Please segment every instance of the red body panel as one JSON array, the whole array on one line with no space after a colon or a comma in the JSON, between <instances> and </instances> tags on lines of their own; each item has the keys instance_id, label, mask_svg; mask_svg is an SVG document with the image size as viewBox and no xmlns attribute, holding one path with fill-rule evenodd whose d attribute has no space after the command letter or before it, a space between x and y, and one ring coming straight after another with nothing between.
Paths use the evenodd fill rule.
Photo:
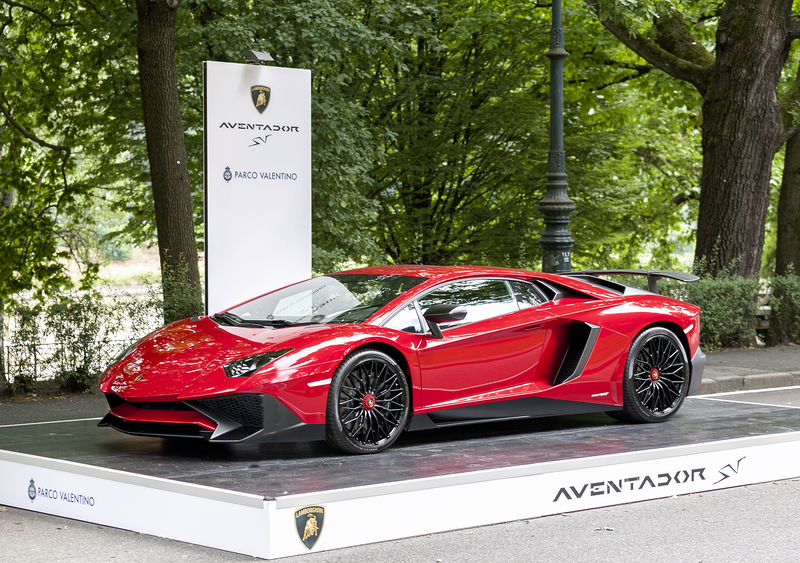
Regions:
<instances>
[{"instance_id":1,"label":"red body panel","mask_svg":"<svg viewBox=\"0 0 800 563\"><path fill-rule=\"evenodd\" d=\"M685 338L690 359L699 349L699 308L657 295L643 293L623 297L619 293L569 277L500 268L399 266L366 268L350 273L413 276L428 279L389 303L361 324L330 324L272 328L246 328L222 326L207 317L173 323L145 337L127 357L111 365L101 378L100 389L130 402L188 401L246 393L273 395L305 424L324 424L330 380L339 364L357 348L374 347L393 354L410 379L414 414L532 396L616 407L622 404L621 379L632 340L645 328L660 323ZM549 281L580 293L570 297L447 330L442 339L380 327L401 308L436 285L456 279L478 277ZM584 368L577 378L554 386L553 382L569 345L572 327L577 323L600 328ZM213 422L198 413L132 410L123 405L112 413L123 419L197 424L213 430ZM291 349L249 377L235 378L226 376L223 366L236 359L272 351Z\"/></svg>"}]
</instances>

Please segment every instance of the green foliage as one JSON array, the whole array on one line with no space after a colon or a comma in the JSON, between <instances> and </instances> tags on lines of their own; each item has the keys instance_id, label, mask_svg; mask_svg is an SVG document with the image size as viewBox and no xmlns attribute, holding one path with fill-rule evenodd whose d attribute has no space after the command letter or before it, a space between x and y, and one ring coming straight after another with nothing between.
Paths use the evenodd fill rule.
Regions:
<instances>
[{"instance_id":1,"label":"green foliage","mask_svg":"<svg viewBox=\"0 0 800 563\"><path fill-rule=\"evenodd\" d=\"M110 338L102 329L103 317L107 312L99 294L92 292L77 294L72 292L59 295L56 300L47 307L45 318L45 328L60 345L50 360L56 367L56 378L62 387L70 391L88 391L96 380L96 374L102 367L103 349L108 347Z\"/></svg>"},{"instance_id":2,"label":"green foliage","mask_svg":"<svg viewBox=\"0 0 800 563\"><path fill-rule=\"evenodd\" d=\"M682 10L684 5L678 0L596 0L600 20L611 20L629 24L637 24L642 27L654 18L667 15L674 10Z\"/></svg>"},{"instance_id":3,"label":"green foliage","mask_svg":"<svg viewBox=\"0 0 800 563\"><path fill-rule=\"evenodd\" d=\"M14 372L8 371L6 375L9 393L35 393L39 361L36 346L43 338L43 332L41 324L42 307L39 303L32 305L17 304L10 309L10 314L6 315L6 324L9 320L16 325L15 338L20 346L21 353L17 354Z\"/></svg>"},{"instance_id":4,"label":"green foliage","mask_svg":"<svg viewBox=\"0 0 800 563\"><path fill-rule=\"evenodd\" d=\"M370 175L373 183L366 194L379 205L378 216L371 226L383 254L375 260L402 263L439 263L488 262L497 264L535 262L540 250L526 238L541 226L537 214L529 213L535 198L537 172L543 166L546 153L535 149L542 146L544 113L540 94L530 82L539 80L545 70L532 62L543 53L544 39L530 29L545 17L545 11L509 2L488 2L424 2L418 12L409 12L384 26L386 34L393 34L402 47L402 62L398 65L384 65L382 60L368 61L371 80L362 84L369 116L376 127L391 133L380 138L385 162L377 163Z\"/></svg>"},{"instance_id":5,"label":"green foliage","mask_svg":"<svg viewBox=\"0 0 800 563\"><path fill-rule=\"evenodd\" d=\"M568 163L574 172L570 174L570 193L577 206L570 227L576 240L574 259L578 267L642 267L675 268L675 248L690 241L693 233L685 227L696 215L701 165L699 152L700 132L690 122L687 128L675 127L685 117L686 110L661 109L634 91L627 94L629 100L639 100L639 106L652 108L650 115L629 115L629 125L616 130L596 128L604 134L587 135L586 131L571 135L572 144L580 143Z\"/></svg>"},{"instance_id":6,"label":"green foliage","mask_svg":"<svg viewBox=\"0 0 800 563\"><path fill-rule=\"evenodd\" d=\"M7 369L8 392L32 393L43 376L55 379L63 389L83 393L92 389L99 374L120 351L157 327L163 314L161 300L154 297L158 294L158 288L151 285L151 290L142 296L111 290L82 292L70 291L62 293L52 300L13 303L6 308L4 344L10 359Z\"/></svg>"},{"instance_id":7,"label":"green foliage","mask_svg":"<svg viewBox=\"0 0 800 563\"><path fill-rule=\"evenodd\" d=\"M244 43L273 54L277 64L313 70L313 263L315 271L329 270L346 261L378 263L393 262L482 263L538 268L541 253L537 242L542 226L538 205L544 190L548 144L547 124L549 7L517 2L426 2L336 0L262 1L184 1L180 14L178 55L192 180L196 195L201 192L201 60L241 61ZM637 265L642 251L650 257L647 265L670 266L672 251L691 234L676 232L676 225L694 218L699 164L699 123L695 117L695 94L664 74L646 83L634 80L648 71L643 63L609 35L581 1L569 0L565 23L568 44L566 133L570 192L578 207L570 227L576 235L575 262L582 267ZM131 223L141 241L153 236L148 197L124 204L135 212ZM198 230L202 214L199 197L195 197Z\"/></svg>"},{"instance_id":8,"label":"green foliage","mask_svg":"<svg viewBox=\"0 0 800 563\"><path fill-rule=\"evenodd\" d=\"M312 107L313 263L316 270L329 270L349 259L376 255L376 244L364 227L374 220L376 205L363 194L377 154L375 136L380 135L365 118L364 99L357 83L368 79L369 60L379 60L394 66L398 49L394 38L372 24L380 21L384 27L404 12L418 10L412 2L380 0L368 3L352 0L185 0L179 12L177 60L181 87L185 94L182 98L190 172L195 198L196 233L202 237L202 88L201 63L205 60L243 62L245 51L250 48L270 52L279 66L306 68L312 71ZM153 236L149 202L133 202L136 219L127 226L139 241Z\"/></svg>"},{"instance_id":9,"label":"green foliage","mask_svg":"<svg viewBox=\"0 0 800 563\"><path fill-rule=\"evenodd\" d=\"M687 226L696 219L702 166L700 116L701 101L695 89L653 68L607 33L584 2L569 1L567 5L565 24L569 57L565 62L565 140L569 193L577 208L571 217L570 230L576 240L573 255L574 268L645 267L676 268L676 249L690 243L694 234Z\"/></svg>"},{"instance_id":10,"label":"green foliage","mask_svg":"<svg viewBox=\"0 0 800 563\"><path fill-rule=\"evenodd\" d=\"M775 276L770 281L770 293L769 304L770 308L769 327L767 335L767 345L771 346L785 342L800 343L800 277L795 273L792 267L785 275Z\"/></svg>"},{"instance_id":11,"label":"green foliage","mask_svg":"<svg viewBox=\"0 0 800 563\"><path fill-rule=\"evenodd\" d=\"M87 286L97 273L97 264L88 254L79 252L70 243L91 238L93 203L130 172L126 165L132 127L137 114L135 58L131 13L121 2L105 2L102 7L75 0L57 0L32 8L16 2L6 2L0 16L0 127L0 255L0 299L31 288L45 295L71 284L64 266L66 258L81 254Z\"/></svg>"},{"instance_id":12,"label":"green foliage","mask_svg":"<svg viewBox=\"0 0 800 563\"><path fill-rule=\"evenodd\" d=\"M543 197L548 145L548 44L551 6L530 1L282 0L183 0L179 9L177 63L193 196L196 240L202 242L202 60L241 62L247 48L271 52L278 65L312 70L313 154L313 265L316 272L334 269L344 262L367 263L401 262L480 263L539 268L542 224L537 202ZM129 4L114 0L99 7L74 0L56 0L35 13L14 3L2 16L0 84L4 103L23 129L48 145L35 142L0 116L0 195L13 192L14 203L0 220L0 298L33 287L51 295L69 282L61 265L68 255L81 256L89 281L96 270L98 244L113 259L131 243L152 243L156 235L141 116L135 45L136 15ZM700 167L699 97L692 88L653 69L608 34L583 0L566 0L565 130L569 193L578 208L571 219L575 267L674 266L674 250L694 235L682 226L695 219ZM712 45L714 38L713 2L672 2L600 0L601 13L647 29L653 16L681 7L699 40ZM197 302L166 304L170 319L195 314ZM120 215L110 219L99 202L108 200Z\"/></svg>"},{"instance_id":13,"label":"green foliage","mask_svg":"<svg viewBox=\"0 0 800 563\"><path fill-rule=\"evenodd\" d=\"M188 274L188 267L182 261L179 266L174 268L166 264L162 270L162 300L161 304L165 324L202 314L204 313L204 303L197 297L202 294L199 290L190 280Z\"/></svg>"},{"instance_id":14,"label":"green foliage","mask_svg":"<svg viewBox=\"0 0 800 563\"><path fill-rule=\"evenodd\" d=\"M530 2L305 0L183 0L179 12L177 61L195 210L195 235L202 241L202 60L241 62L247 47L272 52L277 64L313 70L313 265L317 271L334 269L343 262L475 262L538 268L541 253L537 241L543 227L537 205L543 194L548 144L547 125L549 7ZM60 263L68 254L57 245L69 241L70 253L90 263L99 260L89 249L98 240L111 258L129 243L150 243L156 236L140 112L135 53L135 13L117 0L95 11L74 0L59 0L39 15L15 6L3 40L10 65L0 78L18 101L13 110L33 120L29 126L51 144L68 148L69 157L17 135L2 153L17 178L26 178L31 190L15 189L16 205L0 222L7 277L19 277L4 295L35 285L52 293L67 281ZM637 265L644 251L651 265L669 266L672 251L687 235L676 235L676 225L694 216L699 128L683 84L653 72L647 83L635 79L650 72L639 58L620 46L603 28L583 2L567 0L565 14L569 57L566 67L566 132L570 194L578 206L570 227L576 237L575 262L581 267ZM645 19L658 11L659 3L606 2L606 9ZM108 200L127 222L108 221L95 203ZM50 160L45 185L39 177L44 157ZM54 121L46 110L57 100L60 105ZM59 131L70 131L74 142L58 138Z\"/></svg>"},{"instance_id":15,"label":"green foliage","mask_svg":"<svg viewBox=\"0 0 800 563\"><path fill-rule=\"evenodd\" d=\"M703 270L703 264L698 264L695 269L702 279L687 285L683 299L701 308L701 345L707 349L747 346L755 343L755 327L756 303L759 287L757 280L743 278L737 275L732 275L726 270L715 275L706 274Z\"/></svg>"},{"instance_id":16,"label":"green foliage","mask_svg":"<svg viewBox=\"0 0 800 563\"><path fill-rule=\"evenodd\" d=\"M106 258L113 261L127 260L132 256L133 250L133 246L129 243L123 241L111 239L100 243L100 248Z\"/></svg>"},{"instance_id":17,"label":"green foliage","mask_svg":"<svg viewBox=\"0 0 800 563\"><path fill-rule=\"evenodd\" d=\"M538 204L544 193L548 139L549 73L547 59L550 7L513 2L463 2L429 2L386 29L403 46L401 66L368 62L372 78L364 95L373 125L391 133L380 137L383 161L376 161L366 195L380 206L371 228L383 252L374 262L481 263L538 268L541 255L538 240L543 227ZM652 70L610 36L582 3L568 2L567 41L565 138L569 194L577 206L569 227L577 241L573 258L577 267L672 266L674 249L692 235L679 228L696 215L700 162L696 95L685 96L681 83L663 75L658 79L669 88L665 96L642 91L638 78ZM643 252L650 257L641 265Z\"/></svg>"}]
</instances>

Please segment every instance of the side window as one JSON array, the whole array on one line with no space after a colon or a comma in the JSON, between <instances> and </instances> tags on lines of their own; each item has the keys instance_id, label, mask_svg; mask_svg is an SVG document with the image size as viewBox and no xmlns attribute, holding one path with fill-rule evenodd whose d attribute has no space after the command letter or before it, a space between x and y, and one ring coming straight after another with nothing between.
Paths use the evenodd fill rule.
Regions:
<instances>
[{"instance_id":1,"label":"side window","mask_svg":"<svg viewBox=\"0 0 800 563\"><path fill-rule=\"evenodd\" d=\"M518 310L518 306L505 281L498 280L475 279L477 280L465 280L451 283L436 289L420 298L418 302L423 313L434 304L443 304L464 305L467 310L467 315L464 320L452 323L444 323L439 326L443 330L475 322L513 312Z\"/></svg>"},{"instance_id":2,"label":"side window","mask_svg":"<svg viewBox=\"0 0 800 563\"><path fill-rule=\"evenodd\" d=\"M419 317L413 304L409 304L402 309L389 320L384 326L384 327L401 331L420 334L424 332L420 323Z\"/></svg>"},{"instance_id":3,"label":"side window","mask_svg":"<svg viewBox=\"0 0 800 563\"><path fill-rule=\"evenodd\" d=\"M547 301L532 285L523 282L515 281L509 281L509 283L515 296L520 309L524 309L541 305Z\"/></svg>"}]
</instances>

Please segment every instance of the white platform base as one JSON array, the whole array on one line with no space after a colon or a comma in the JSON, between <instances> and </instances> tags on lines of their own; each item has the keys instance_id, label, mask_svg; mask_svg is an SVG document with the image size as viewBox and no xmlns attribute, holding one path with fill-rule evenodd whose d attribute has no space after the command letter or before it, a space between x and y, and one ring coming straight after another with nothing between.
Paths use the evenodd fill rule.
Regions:
<instances>
[{"instance_id":1,"label":"white platform base","mask_svg":"<svg viewBox=\"0 0 800 563\"><path fill-rule=\"evenodd\" d=\"M311 542L313 552L470 527L757 483L800 476L800 432L786 433L560 461L282 497L274 499L13 452L0 450L0 504L149 534L268 559L308 553ZM318 529L303 544L295 517L298 512L301 531L310 513L316 514Z\"/></svg>"}]
</instances>

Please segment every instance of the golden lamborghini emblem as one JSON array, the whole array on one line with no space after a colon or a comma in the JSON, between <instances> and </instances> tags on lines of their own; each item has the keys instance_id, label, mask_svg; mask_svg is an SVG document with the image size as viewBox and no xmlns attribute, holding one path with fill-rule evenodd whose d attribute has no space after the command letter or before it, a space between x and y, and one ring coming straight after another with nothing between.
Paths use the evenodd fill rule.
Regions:
<instances>
[{"instance_id":1,"label":"golden lamborghini emblem","mask_svg":"<svg viewBox=\"0 0 800 563\"><path fill-rule=\"evenodd\" d=\"M314 547L322 531L324 520L324 507L318 506L309 506L295 511L295 519L298 536L306 548L310 550Z\"/></svg>"},{"instance_id":2,"label":"golden lamborghini emblem","mask_svg":"<svg viewBox=\"0 0 800 563\"><path fill-rule=\"evenodd\" d=\"M259 85L251 86L251 98L256 109L259 113L263 113L266 110L270 100L271 91L270 87Z\"/></svg>"}]
</instances>

